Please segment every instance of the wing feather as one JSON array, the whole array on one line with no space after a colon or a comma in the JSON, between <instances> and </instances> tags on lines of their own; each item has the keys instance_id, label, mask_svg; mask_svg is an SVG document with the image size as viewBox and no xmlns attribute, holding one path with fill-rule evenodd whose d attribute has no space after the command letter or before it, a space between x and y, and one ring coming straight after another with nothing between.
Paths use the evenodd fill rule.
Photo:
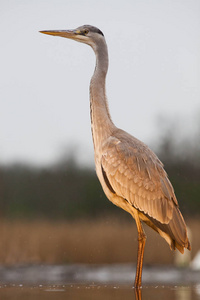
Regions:
<instances>
[{"instance_id":1,"label":"wing feather","mask_svg":"<svg viewBox=\"0 0 200 300\"><path fill-rule=\"evenodd\" d=\"M116 194L126 199L129 203L142 212L162 223L168 223L172 219L173 207L178 205L173 188L161 163L155 154L144 144L126 133L122 135L119 130L115 137L111 136L103 146L102 153L101 164L105 172L110 185ZM127 134L129 138L125 138Z\"/></svg>"}]
</instances>

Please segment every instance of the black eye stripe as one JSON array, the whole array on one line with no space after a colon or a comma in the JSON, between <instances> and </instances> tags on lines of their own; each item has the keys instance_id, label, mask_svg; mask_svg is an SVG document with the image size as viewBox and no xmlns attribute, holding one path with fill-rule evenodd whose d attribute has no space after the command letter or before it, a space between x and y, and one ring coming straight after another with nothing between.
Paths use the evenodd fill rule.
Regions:
<instances>
[{"instance_id":1,"label":"black eye stripe","mask_svg":"<svg viewBox=\"0 0 200 300\"><path fill-rule=\"evenodd\" d=\"M89 26L89 28L87 28L83 30L82 30L80 34L85 36L86 35L90 32L93 33L91 32L97 33L103 36L104 36L103 32L97 28L92 26Z\"/></svg>"},{"instance_id":2,"label":"black eye stripe","mask_svg":"<svg viewBox=\"0 0 200 300\"><path fill-rule=\"evenodd\" d=\"M102 34L100 35L104 36L103 32L101 30L97 29L97 33Z\"/></svg>"}]
</instances>

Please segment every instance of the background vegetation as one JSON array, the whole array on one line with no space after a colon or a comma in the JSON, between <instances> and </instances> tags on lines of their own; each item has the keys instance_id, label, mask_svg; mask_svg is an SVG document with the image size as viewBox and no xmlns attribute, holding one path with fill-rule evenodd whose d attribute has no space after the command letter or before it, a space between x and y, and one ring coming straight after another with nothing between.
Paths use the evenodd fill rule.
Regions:
<instances>
[{"instance_id":1,"label":"background vegetation","mask_svg":"<svg viewBox=\"0 0 200 300\"><path fill-rule=\"evenodd\" d=\"M20 164L0 167L0 207L1 218L35 218L68 219L92 218L106 214L123 215L123 213L106 199L96 175L95 170L78 165L73 151L68 157L64 158L50 166L45 168L36 167ZM165 165L165 168L174 187L182 211L184 215L193 216L199 215L200 211L200 133L196 135L193 139L189 138L181 141L177 138L177 133L170 127L160 139L160 143L156 152Z\"/></svg>"}]
</instances>

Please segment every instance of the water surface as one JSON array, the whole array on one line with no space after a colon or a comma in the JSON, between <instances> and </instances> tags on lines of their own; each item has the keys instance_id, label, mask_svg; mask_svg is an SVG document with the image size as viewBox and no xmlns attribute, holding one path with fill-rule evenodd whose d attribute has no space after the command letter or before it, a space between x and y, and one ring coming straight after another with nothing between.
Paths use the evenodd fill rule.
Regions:
<instances>
[{"instance_id":1,"label":"water surface","mask_svg":"<svg viewBox=\"0 0 200 300\"><path fill-rule=\"evenodd\" d=\"M34 299L40 300L79 299L93 299L97 300L102 299L116 300L120 299L125 300L133 299L140 300L200 300L200 271L188 269L180 269L172 267L144 267L143 274L143 284L142 289L136 291L133 287L135 272L135 265L123 264L118 265L57 265L52 266L48 265L22 266L7 267L3 266L0 267L0 299L4 299L8 300L13 299L17 300Z\"/></svg>"},{"instance_id":2,"label":"water surface","mask_svg":"<svg viewBox=\"0 0 200 300\"><path fill-rule=\"evenodd\" d=\"M1 299L11 300L12 299L19 300L17 299L23 300L27 299L32 300L32 299L43 300L58 300L71 299L75 300L82 299L84 300L89 299L94 299L98 300L102 299L117 300L122 299L127 300L131 299L144 300L157 300L155 299L164 300L200 300L200 285L186 286L149 286L145 285L141 290L141 295L135 294L135 290L129 285L97 285L93 284L89 285L82 285L78 284L72 285L49 285L45 286L41 285L37 286L25 286L21 284L17 285L1 286L0 291Z\"/></svg>"}]
</instances>

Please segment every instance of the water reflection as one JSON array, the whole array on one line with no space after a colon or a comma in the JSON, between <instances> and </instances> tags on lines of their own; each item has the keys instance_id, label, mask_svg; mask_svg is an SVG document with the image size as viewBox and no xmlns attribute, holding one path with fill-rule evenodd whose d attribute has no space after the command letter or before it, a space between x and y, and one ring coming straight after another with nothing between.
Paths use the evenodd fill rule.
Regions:
<instances>
[{"instance_id":1,"label":"water reflection","mask_svg":"<svg viewBox=\"0 0 200 300\"><path fill-rule=\"evenodd\" d=\"M187 287L186 287L182 286L184 287L179 287L179 289L175 290L176 299L181 300L192 300L192 289Z\"/></svg>"},{"instance_id":2,"label":"water reflection","mask_svg":"<svg viewBox=\"0 0 200 300\"><path fill-rule=\"evenodd\" d=\"M94 285L96 284L88 285L53 285L45 286L41 285L37 286L23 286L22 284L17 286L13 285L4 285L0 286L0 293L1 299L5 299L9 300L13 299L18 300L18 299L23 300L29 299L30 300L62 300L71 299L76 300L85 299L93 299L98 300L102 299L117 300L125 299L128 300L156 300L154 299L163 300L200 300L200 285L188 286L145 286L141 289L136 290L129 285L121 285L117 286L105 285Z\"/></svg>"},{"instance_id":3,"label":"water reflection","mask_svg":"<svg viewBox=\"0 0 200 300\"><path fill-rule=\"evenodd\" d=\"M134 290L135 292L135 299L138 300L142 300L142 293L141 289L136 289Z\"/></svg>"}]
</instances>

